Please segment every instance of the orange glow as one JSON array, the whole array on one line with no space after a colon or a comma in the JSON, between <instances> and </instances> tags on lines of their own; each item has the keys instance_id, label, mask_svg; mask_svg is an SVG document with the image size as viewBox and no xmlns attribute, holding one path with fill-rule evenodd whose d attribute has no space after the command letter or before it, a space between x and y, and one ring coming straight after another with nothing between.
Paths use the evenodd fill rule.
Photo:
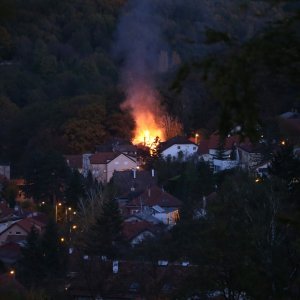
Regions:
<instances>
[{"instance_id":1,"label":"orange glow","mask_svg":"<svg viewBox=\"0 0 300 300\"><path fill-rule=\"evenodd\" d=\"M160 126L160 117L163 112L159 102L157 93L148 85L142 82L135 82L134 86L130 88L128 92L127 99L123 105L123 108L130 108L133 116L136 123L136 128L133 140L133 144L142 144L146 146L151 147L157 136L162 142L164 139L164 134L163 130Z\"/></svg>"},{"instance_id":2,"label":"orange glow","mask_svg":"<svg viewBox=\"0 0 300 300\"><path fill-rule=\"evenodd\" d=\"M144 111L142 112L138 112L134 115L136 123L135 138L134 136L133 143L136 144L143 144L146 146L151 146L151 144L155 141L156 137L163 138L163 134L162 130L158 127L154 119L154 118L153 114L149 111Z\"/></svg>"}]
</instances>

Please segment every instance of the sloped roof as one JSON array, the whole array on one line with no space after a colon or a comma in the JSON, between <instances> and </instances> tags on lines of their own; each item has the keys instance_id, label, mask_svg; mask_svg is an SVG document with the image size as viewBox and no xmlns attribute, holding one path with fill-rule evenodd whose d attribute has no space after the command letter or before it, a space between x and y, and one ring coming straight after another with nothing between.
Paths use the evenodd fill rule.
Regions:
<instances>
[{"instance_id":1,"label":"sloped roof","mask_svg":"<svg viewBox=\"0 0 300 300\"><path fill-rule=\"evenodd\" d=\"M137 147L131 144L122 144L120 145L116 145L113 149L114 151L123 152L137 152Z\"/></svg>"},{"instance_id":2,"label":"sloped roof","mask_svg":"<svg viewBox=\"0 0 300 300\"><path fill-rule=\"evenodd\" d=\"M135 173L131 170L126 170L122 171L115 171L112 179L114 184L118 189L120 195L127 195L132 192L132 188L134 188L134 192L138 194L142 192L148 187L156 184L157 182L157 176L152 177L150 172L148 171L140 170L136 170Z\"/></svg>"},{"instance_id":3,"label":"sloped roof","mask_svg":"<svg viewBox=\"0 0 300 300\"><path fill-rule=\"evenodd\" d=\"M204 139L200 141L198 149L198 153L201 154L205 154L209 153L209 150L212 149L217 149L220 147L221 139L220 135L217 133L213 133L208 139ZM239 144L240 140L240 137L236 135L228 137L227 137L224 142L223 149L226 150L231 150L235 145Z\"/></svg>"},{"instance_id":4,"label":"sloped roof","mask_svg":"<svg viewBox=\"0 0 300 300\"><path fill-rule=\"evenodd\" d=\"M238 148L239 148L249 153L260 153L264 152L265 148L266 148L264 144L253 144L250 142L244 142L240 144L239 143Z\"/></svg>"},{"instance_id":5,"label":"sloped roof","mask_svg":"<svg viewBox=\"0 0 300 300\"><path fill-rule=\"evenodd\" d=\"M77 169L82 169L83 165L83 158L81 154L79 155L66 155L64 156L70 168Z\"/></svg>"},{"instance_id":6,"label":"sloped roof","mask_svg":"<svg viewBox=\"0 0 300 300\"><path fill-rule=\"evenodd\" d=\"M124 222L123 225L122 231L124 236L126 240L130 241L131 240L140 234L146 231L150 231L153 234L155 234L155 229L154 231L155 225L149 222L145 221L135 221L133 222Z\"/></svg>"},{"instance_id":7,"label":"sloped roof","mask_svg":"<svg viewBox=\"0 0 300 300\"><path fill-rule=\"evenodd\" d=\"M11 228L16 225L20 227L25 231L28 233L32 230L31 229L33 226L43 228L45 225L45 223L40 220L29 217L27 217L11 224L4 230L1 233L5 232Z\"/></svg>"},{"instance_id":8,"label":"sloped roof","mask_svg":"<svg viewBox=\"0 0 300 300\"><path fill-rule=\"evenodd\" d=\"M140 207L141 205L150 206L158 205L162 207L180 207L182 204L180 200L163 190L157 186L152 186L144 191L140 196L135 198L131 201L129 202L127 206L136 206Z\"/></svg>"},{"instance_id":9,"label":"sloped roof","mask_svg":"<svg viewBox=\"0 0 300 300\"><path fill-rule=\"evenodd\" d=\"M176 136L164 142L161 142L160 145L160 151L163 151L174 145L183 145L181 144L193 145L198 146L187 138L183 136Z\"/></svg>"},{"instance_id":10,"label":"sloped roof","mask_svg":"<svg viewBox=\"0 0 300 300\"><path fill-rule=\"evenodd\" d=\"M114 159L118 156L120 155L120 153L110 152L98 152L100 153L96 153L92 155L91 155L90 159L90 163L93 164L106 164Z\"/></svg>"}]
</instances>

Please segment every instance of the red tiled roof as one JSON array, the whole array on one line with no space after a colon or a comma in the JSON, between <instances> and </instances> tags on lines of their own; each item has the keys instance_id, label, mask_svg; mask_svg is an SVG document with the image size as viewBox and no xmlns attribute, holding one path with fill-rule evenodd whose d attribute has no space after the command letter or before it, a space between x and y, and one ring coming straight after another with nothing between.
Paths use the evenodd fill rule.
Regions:
<instances>
[{"instance_id":1,"label":"red tiled roof","mask_svg":"<svg viewBox=\"0 0 300 300\"><path fill-rule=\"evenodd\" d=\"M142 202L142 205L151 206L158 205L162 207L180 207L182 204L180 200L168 193L164 191L160 188L156 186L153 186L148 189L147 189L138 197L133 199L128 205L129 206L136 206L140 207Z\"/></svg>"},{"instance_id":2,"label":"red tiled roof","mask_svg":"<svg viewBox=\"0 0 300 300\"><path fill-rule=\"evenodd\" d=\"M16 225L19 226L28 233L31 231L32 226L34 226L38 228L43 228L45 225L46 224L42 222L33 218L29 217L22 219L19 221L13 223L5 229L2 233L8 230L12 227Z\"/></svg>"},{"instance_id":3,"label":"red tiled roof","mask_svg":"<svg viewBox=\"0 0 300 300\"><path fill-rule=\"evenodd\" d=\"M153 233L155 225L152 224L152 223L145 221L134 221L132 222L124 222L123 225L122 231L124 236L126 240L130 241L131 240L135 237L143 232L148 231L152 232Z\"/></svg>"},{"instance_id":4,"label":"red tiled roof","mask_svg":"<svg viewBox=\"0 0 300 300\"><path fill-rule=\"evenodd\" d=\"M219 134L215 133L208 138L210 139L204 139L200 141L198 149L198 153L202 154L206 154L210 152L208 151L211 149L218 149L220 146L221 139ZM235 144L236 145L239 144L240 140L240 137L236 135L235 136L231 136L226 138L223 146L225 151L226 150L231 150Z\"/></svg>"},{"instance_id":5,"label":"red tiled roof","mask_svg":"<svg viewBox=\"0 0 300 300\"><path fill-rule=\"evenodd\" d=\"M93 164L106 164L110 161L114 159L118 156L120 155L120 153L110 152L98 152L100 153L93 154L90 158L90 163Z\"/></svg>"},{"instance_id":6,"label":"red tiled roof","mask_svg":"<svg viewBox=\"0 0 300 300\"><path fill-rule=\"evenodd\" d=\"M82 155L66 155L64 156L70 168L77 169L81 169L83 166L83 160Z\"/></svg>"}]
</instances>

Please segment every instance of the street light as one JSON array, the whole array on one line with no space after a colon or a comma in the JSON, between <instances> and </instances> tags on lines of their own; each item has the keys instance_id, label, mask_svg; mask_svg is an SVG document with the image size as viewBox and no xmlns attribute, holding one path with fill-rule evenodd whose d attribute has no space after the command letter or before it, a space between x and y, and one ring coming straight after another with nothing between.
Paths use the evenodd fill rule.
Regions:
<instances>
[{"instance_id":1,"label":"street light","mask_svg":"<svg viewBox=\"0 0 300 300\"><path fill-rule=\"evenodd\" d=\"M199 144L198 143L199 134L197 132L195 135L195 144Z\"/></svg>"}]
</instances>

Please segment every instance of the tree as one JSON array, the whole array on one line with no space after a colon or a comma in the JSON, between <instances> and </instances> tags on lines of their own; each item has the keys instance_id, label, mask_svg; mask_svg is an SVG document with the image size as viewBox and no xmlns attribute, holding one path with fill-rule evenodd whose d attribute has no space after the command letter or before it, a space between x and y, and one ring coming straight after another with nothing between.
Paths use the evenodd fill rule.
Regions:
<instances>
[{"instance_id":1,"label":"tree","mask_svg":"<svg viewBox=\"0 0 300 300\"><path fill-rule=\"evenodd\" d=\"M67 187L65 192L65 196L67 203L67 205L72 207L76 209L79 202L79 199L84 197L85 195L84 180L83 176L77 171L79 170L73 170L70 175L67 182Z\"/></svg>"},{"instance_id":2,"label":"tree","mask_svg":"<svg viewBox=\"0 0 300 300\"><path fill-rule=\"evenodd\" d=\"M28 193L33 196L36 201L40 201L42 199L47 200L52 203L54 201L54 197L61 196L62 190L70 173L70 170L63 156L56 152L50 151L46 152L36 152L30 153L25 164L24 168L25 178L28 184Z\"/></svg>"},{"instance_id":3,"label":"tree","mask_svg":"<svg viewBox=\"0 0 300 300\"><path fill-rule=\"evenodd\" d=\"M43 259L41 263L44 265L45 270L47 270L46 277L45 279L52 284L56 281L63 278L65 274L67 263L66 249L60 240L60 238L57 226L53 219L50 219L47 224L45 231L41 238L41 243L43 254Z\"/></svg>"},{"instance_id":4,"label":"tree","mask_svg":"<svg viewBox=\"0 0 300 300\"><path fill-rule=\"evenodd\" d=\"M196 275L187 283L186 288L196 291L221 291L226 299L238 299L242 295L256 299L264 299L271 297L275 299L285 297L291 292L285 289L289 284L292 265L287 256L286 243L287 239L286 228L278 220L279 214L282 210L282 203L286 196L285 189L280 181L268 181L257 183L245 174L237 172L225 179L214 202L208 204L208 212L205 218L184 222L173 230L175 246L180 255L184 255L200 266Z\"/></svg>"},{"instance_id":5,"label":"tree","mask_svg":"<svg viewBox=\"0 0 300 300\"><path fill-rule=\"evenodd\" d=\"M275 152L271 160L271 164L269 168L269 172L273 175L286 181L290 188L293 189L300 185L300 161L295 156L293 150L293 146L289 144L285 143L286 144L281 145L279 150Z\"/></svg>"},{"instance_id":6,"label":"tree","mask_svg":"<svg viewBox=\"0 0 300 300\"><path fill-rule=\"evenodd\" d=\"M101 210L99 215L95 216L95 220L86 233L86 252L91 254L98 255L105 255L111 257L115 257L117 250L117 246L121 239L121 228L122 220L118 206L115 200L111 199L102 201Z\"/></svg>"},{"instance_id":7,"label":"tree","mask_svg":"<svg viewBox=\"0 0 300 300\"><path fill-rule=\"evenodd\" d=\"M38 232L36 228L32 227L30 232L27 237L25 247L21 248L22 250L22 258L19 264L17 274L20 280L25 286L34 288L39 287L43 285L43 280L45 277L47 271L43 263L43 253L41 240Z\"/></svg>"}]
</instances>

